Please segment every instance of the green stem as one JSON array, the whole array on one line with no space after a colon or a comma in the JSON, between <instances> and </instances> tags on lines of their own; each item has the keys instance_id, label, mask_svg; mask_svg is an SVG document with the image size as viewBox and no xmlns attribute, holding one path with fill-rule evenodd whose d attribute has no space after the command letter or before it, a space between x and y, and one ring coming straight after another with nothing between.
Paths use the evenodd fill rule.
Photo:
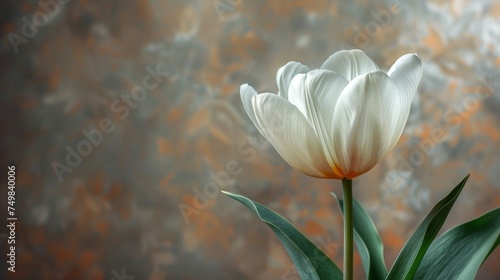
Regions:
<instances>
[{"instance_id":1,"label":"green stem","mask_svg":"<svg viewBox=\"0 0 500 280\"><path fill-rule=\"evenodd\" d=\"M353 227L352 204L353 199L352 190L352 180L344 178L342 180L344 199L344 280L353 280Z\"/></svg>"}]
</instances>

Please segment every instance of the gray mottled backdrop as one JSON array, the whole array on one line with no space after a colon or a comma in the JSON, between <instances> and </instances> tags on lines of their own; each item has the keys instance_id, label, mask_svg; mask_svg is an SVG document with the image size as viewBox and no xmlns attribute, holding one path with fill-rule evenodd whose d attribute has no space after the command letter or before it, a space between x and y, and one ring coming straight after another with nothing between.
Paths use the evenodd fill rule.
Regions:
<instances>
[{"instance_id":1,"label":"gray mottled backdrop","mask_svg":"<svg viewBox=\"0 0 500 280\"><path fill-rule=\"evenodd\" d=\"M208 0L204 1L160 0L102 1L90 0L3 1L0 10L1 43L0 48L0 117L2 175L7 174L7 164L16 164L17 254L16 273L8 273L9 279L155 279L297 279L293 266L275 235L242 205L218 193L218 188L240 193L267 205L287 217L342 267L342 220L329 191L340 192L340 182L309 178L290 168L254 127L243 109L239 97L239 85L249 83L259 91L276 92L275 70L292 59L316 68L334 51L350 48L362 49L386 70L402 53L417 52L423 58L424 74L404 134L396 149L371 171L355 181L355 196L371 214L385 243L386 264L391 265L401 247L433 205L469 172L472 176L445 226L445 230L500 205L500 4L497 0L319 1ZM483 266L477 279L500 279L500 252L495 252ZM0 224L1 258L4 267L7 229ZM6 184L1 183L1 214L6 215ZM361 260L355 256L356 279L363 278Z\"/></svg>"}]
</instances>

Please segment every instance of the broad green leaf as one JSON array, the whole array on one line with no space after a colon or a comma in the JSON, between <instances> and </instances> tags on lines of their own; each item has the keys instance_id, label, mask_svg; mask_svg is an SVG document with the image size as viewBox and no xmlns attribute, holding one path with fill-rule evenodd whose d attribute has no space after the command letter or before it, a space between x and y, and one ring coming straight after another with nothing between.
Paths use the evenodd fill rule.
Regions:
<instances>
[{"instance_id":1,"label":"broad green leaf","mask_svg":"<svg viewBox=\"0 0 500 280\"><path fill-rule=\"evenodd\" d=\"M383 251L383 244L374 223L368 214L356 200L353 200L353 216L354 236L355 242L361 257L367 278L367 279L372 280L384 279L387 275L387 271L384 260ZM339 207L343 215L343 200L338 198L334 193L331 193L339 203Z\"/></svg>"},{"instance_id":2,"label":"broad green leaf","mask_svg":"<svg viewBox=\"0 0 500 280\"><path fill-rule=\"evenodd\" d=\"M500 235L500 207L473 220L460 225L448 231L440 236L432 243L424 257L416 273L415 279L444 279L473 280L480 267L489 254L498 246L498 242Z\"/></svg>"},{"instance_id":3,"label":"broad green leaf","mask_svg":"<svg viewBox=\"0 0 500 280\"><path fill-rule=\"evenodd\" d=\"M342 280L343 275L339 268L318 248L299 231L288 221L280 215L266 207L243 196L222 191L224 193L248 207L251 210L264 222L270 227L279 238L295 265L301 279L338 280Z\"/></svg>"},{"instance_id":4,"label":"broad green leaf","mask_svg":"<svg viewBox=\"0 0 500 280\"><path fill-rule=\"evenodd\" d=\"M407 242L399 254L386 279L389 280L409 280L413 278L427 250L440 230L454 204L462 190L469 176L468 174L451 192L434 207Z\"/></svg>"}]
</instances>

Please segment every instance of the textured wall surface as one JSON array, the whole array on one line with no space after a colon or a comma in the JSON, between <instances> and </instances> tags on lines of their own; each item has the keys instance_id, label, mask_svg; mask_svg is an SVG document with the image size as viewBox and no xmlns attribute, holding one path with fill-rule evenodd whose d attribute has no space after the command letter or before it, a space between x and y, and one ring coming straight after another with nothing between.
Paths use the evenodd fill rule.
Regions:
<instances>
[{"instance_id":1,"label":"textured wall surface","mask_svg":"<svg viewBox=\"0 0 500 280\"><path fill-rule=\"evenodd\" d=\"M275 80L276 69L293 59L316 69L333 52L346 48L361 48L385 70L403 53L417 52L424 62L424 74L403 135L395 150L372 170L355 181L354 194L372 216L385 244L386 263L391 266L401 247L435 203L470 172L472 176L444 226L445 230L500 205L500 4L497 0L305 1L221 0L192 1L170 0L88 0L3 1L0 10L0 91L1 168L5 174L9 163L17 167L17 254L16 273L8 273L8 279L119 279L185 279L295 279L295 269L275 235L245 207L211 189L221 179L223 189L245 195L278 211L305 233L341 267L342 263L342 220L330 191L341 192L340 182L310 178L290 168L256 129L244 111L239 96L239 85L249 83L259 91L277 92ZM477 279L500 279L500 251L496 251L480 270ZM5 270L6 229L1 225L2 274ZM2 183L0 204L4 221L7 191ZM355 256L356 279L364 278L360 258ZM207 201L192 199L205 191L214 198ZM237 175L222 176L237 163ZM179 208L191 211L183 216ZM133 92L139 102L129 98Z\"/></svg>"}]
</instances>

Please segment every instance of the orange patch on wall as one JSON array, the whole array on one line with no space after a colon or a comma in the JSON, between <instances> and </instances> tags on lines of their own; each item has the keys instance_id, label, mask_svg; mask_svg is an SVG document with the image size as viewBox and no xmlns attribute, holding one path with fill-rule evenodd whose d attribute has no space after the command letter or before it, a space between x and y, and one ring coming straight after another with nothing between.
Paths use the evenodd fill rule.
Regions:
<instances>
[{"instance_id":1,"label":"orange patch on wall","mask_svg":"<svg viewBox=\"0 0 500 280\"><path fill-rule=\"evenodd\" d=\"M47 237L46 236L45 230L40 228L31 228L29 236L30 241L35 245L39 245L45 242Z\"/></svg>"},{"instance_id":2,"label":"orange patch on wall","mask_svg":"<svg viewBox=\"0 0 500 280\"><path fill-rule=\"evenodd\" d=\"M160 155L166 155L171 153L173 149L171 142L168 138L162 137L158 137L157 140L157 145Z\"/></svg>"},{"instance_id":3,"label":"orange patch on wall","mask_svg":"<svg viewBox=\"0 0 500 280\"><path fill-rule=\"evenodd\" d=\"M323 226L312 220L309 220L304 227L303 231L305 235L317 236L321 236L326 234L326 230Z\"/></svg>"},{"instance_id":4,"label":"orange patch on wall","mask_svg":"<svg viewBox=\"0 0 500 280\"><path fill-rule=\"evenodd\" d=\"M106 220L102 220L98 222L97 222L95 226L96 229L99 234L103 235L107 233L109 226L109 222Z\"/></svg>"},{"instance_id":5,"label":"orange patch on wall","mask_svg":"<svg viewBox=\"0 0 500 280\"><path fill-rule=\"evenodd\" d=\"M88 250L84 250L80 255L79 262L80 267L85 268L87 268L93 264L97 259L97 255L92 251Z\"/></svg>"},{"instance_id":6,"label":"orange patch on wall","mask_svg":"<svg viewBox=\"0 0 500 280\"><path fill-rule=\"evenodd\" d=\"M100 194L103 192L104 186L104 176L101 171L95 175L95 177L90 181L89 185L90 183L91 192L94 194Z\"/></svg>"},{"instance_id":7,"label":"orange patch on wall","mask_svg":"<svg viewBox=\"0 0 500 280\"><path fill-rule=\"evenodd\" d=\"M394 248L402 248L405 243L405 239L404 241L403 238L391 230L387 230L383 232L382 235L383 242L386 246Z\"/></svg>"},{"instance_id":8,"label":"orange patch on wall","mask_svg":"<svg viewBox=\"0 0 500 280\"><path fill-rule=\"evenodd\" d=\"M428 35L424 39L423 43L432 50L434 54L437 54L442 52L444 48L444 43L439 32L435 28L431 27L430 27L428 31L429 31Z\"/></svg>"},{"instance_id":9,"label":"orange patch on wall","mask_svg":"<svg viewBox=\"0 0 500 280\"><path fill-rule=\"evenodd\" d=\"M315 211L314 212L314 216L317 218L325 218L330 217L332 216L332 212L330 208L325 208L327 207L319 209Z\"/></svg>"},{"instance_id":10,"label":"orange patch on wall","mask_svg":"<svg viewBox=\"0 0 500 280\"><path fill-rule=\"evenodd\" d=\"M177 107L170 110L167 116L167 123L172 124L176 123L177 122L181 119L183 110L181 108Z\"/></svg>"},{"instance_id":11,"label":"orange patch on wall","mask_svg":"<svg viewBox=\"0 0 500 280\"><path fill-rule=\"evenodd\" d=\"M47 251L53 256L54 256L56 263L58 266L62 266L67 263L69 262L73 262L75 257L75 251L70 248L68 248L68 246L61 244L59 242L64 243L60 241L57 241L57 242L53 242L48 245L47 246Z\"/></svg>"}]
</instances>

